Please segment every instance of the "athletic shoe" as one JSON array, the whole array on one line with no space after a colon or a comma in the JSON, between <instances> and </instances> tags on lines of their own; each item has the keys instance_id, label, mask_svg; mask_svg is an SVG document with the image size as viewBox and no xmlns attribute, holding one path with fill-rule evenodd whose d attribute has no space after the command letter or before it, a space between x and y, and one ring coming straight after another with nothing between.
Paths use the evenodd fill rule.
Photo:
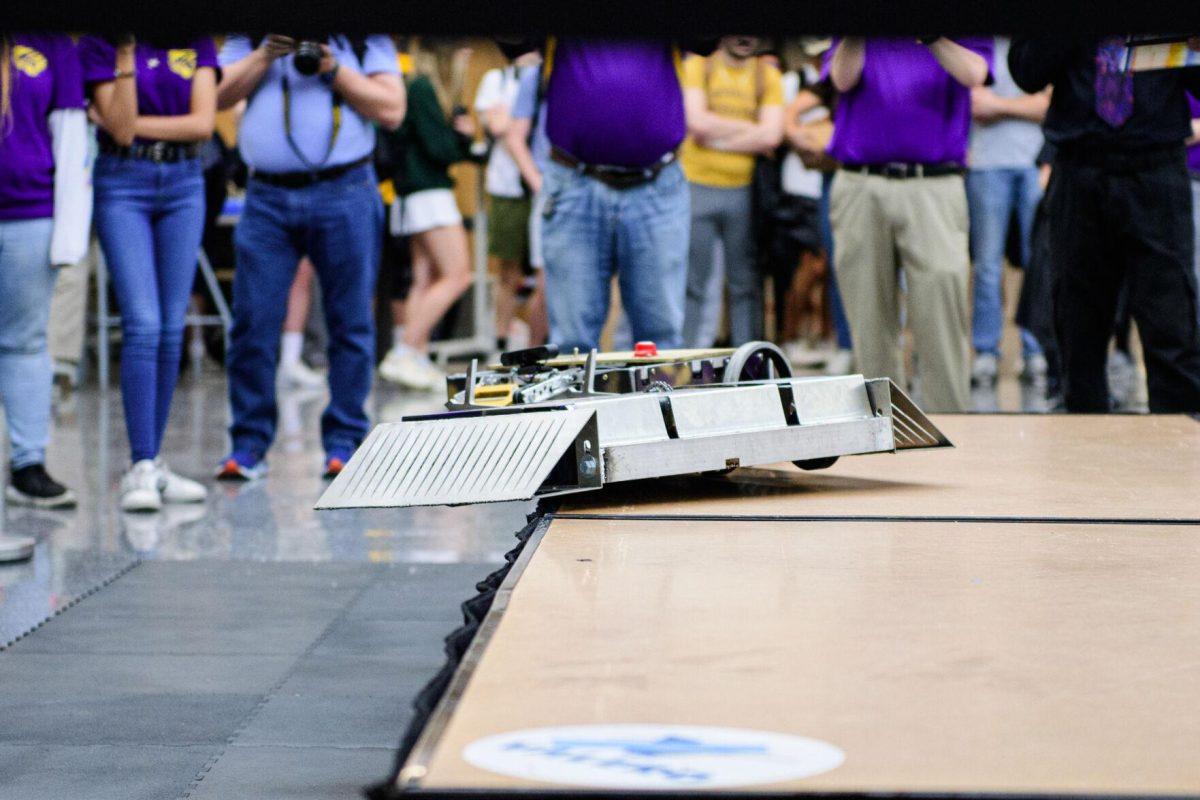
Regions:
<instances>
[{"instance_id":1,"label":"athletic shoe","mask_svg":"<svg viewBox=\"0 0 1200 800\"><path fill-rule=\"evenodd\" d=\"M826 362L824 373L829 376L837 376L850 374L853 367L853 354L852 350L846 349L838 349L830 356Z\"/></svg>"},{"instance_id":2,"label":"athletic shoe","mask_svg":"<svg viewBox=\"0 0 1200 800\"><path fill-rule=\"evenodd\" d=\"M153 460L144 459L135 463L127 473L122 477L120 485L120 507L122 511L134 511L153 512L161 510L163 500L159 487L159 471Z\"/></svg>"},{"instance_id":3,"label":"athletic shoe","mask_svg":"<svg viewBox=\"0 0 1200 800\"><path fill-rule=\"evenodd\" d=\"M325 462L325 470L323 476L326 479L331 479L335 477L342 471L352 455L352 451L340 448L333 448L327 455Z\"/></svg>"},{"instance_id":4,"label":"athletic shoe","mask_svg":"<svg viewBox=\"0 0 1200 800\"><path fill-rule=\"evenodd\" d=\"M1046 357L1041 353L1034 353L1024 358L1020 374L1021 380L1030 383L1040 382L1046 379L1048 371L1048 363Z\"/></svg>"},{"instance_id":5,"label":"athletic shoe","mask_svg":"<svg viewBox=\"0 0 1200 800\"><path fill-rule=\"evenodd\" d=\"M998 373L998 359L995 353L978 353L974 359L971 372L971 385L978 387L989 387L996 384Z\"/></svg>"},{"instance_id":6,"label":"athletic shoe","mask_svg":"<svg viewBox=\"0 0 1200 800\"><path fill-rule=\"evenodd\" d=\"M444 383L445 377L417 353L411 350L393 347L379 366L379 374L384 379L411 389L430 391L441 387Z\"/></svg>"},{"instance_id":7,"label":"athletic shoe","mask_svg":"<svg viewBox=\"0 0 1200 800\"><path fill-rule=\"evenodd\" d=\"M1138 370L1129 354L1119 349L1115 349L1108 354L1106 369L1106 373L1112 402L1115 408L1120 409L1128 408L1135 398L1139 380Z\"/></svg>"},{"instance_id":8,"label":"athletic shoe","mask_svg":"<svg viewBox=\"0 0 1200 800\"><path fill-rule=\"evenodd\" d=\"M60 508L71 507L76 504L75 494L48 475L43 464L38 463L26 466L12 471L9 485L6 489L6 498L11 504L40 508Z\"/></svg>"},{"instance_id":9,"label":"athletic shoe","mask_svg":"<svg viewBox=\"0 0 1200 800\"><path fill-rule=\"evenodd\" d=\"M267 472L267 465L265 461L250 453L243 451L233 451L222 463L216 474L217 480L244 481L251 481L265 476Z\"/></svg>"},{"instance_id":10,"label":"athletic shoe","mask_svg":"<svg viewBox=\"0 0 1200 800\"><path fill-rule=\"evenodd\" d=\"M28 559L33 555L36 543L34 537L8 535L0 534L0 563L20 561Z\"/></svg>"},{"instance_id":11,"label":"athletic shoe","mask_svg":"<svg viewBox=\"0 0 1200 800\"><path fill-rule=\"evenodd\" d=\"M157 458L155 462L159 475L158 484L163 502L170 503L196 503L203 502L207 496L207 490L202 484L196 481L182 476L172 471L163 459Z\"/></svg>"},{"instance_id":12,"label":"athletic shoe","mask_svg":"<svg viewBox=\"0 0 1200 800\"><path fill-rule=\"evenodd\" d=\"M302 360L280 365L277 377L278 382L286 388L305 389L320 389L326 385L326 378L325 374L308 366Z\"/></svg>"}]
</instances>

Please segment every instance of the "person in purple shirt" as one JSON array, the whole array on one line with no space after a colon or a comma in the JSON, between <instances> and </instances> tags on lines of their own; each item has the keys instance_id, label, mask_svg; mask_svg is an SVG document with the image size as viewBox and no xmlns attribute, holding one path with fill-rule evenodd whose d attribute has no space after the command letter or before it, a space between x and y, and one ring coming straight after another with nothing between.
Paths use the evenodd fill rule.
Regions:
<instances>
[{"instance_id":1,"label":"person in purple shirt","mask_svg":"<svg viewBox=\"0 0 1200 800\"><path fill-rule=\"evenodd\" d=\"M120 505L123 511L158 511L164 502L203 502L207 494L202 484L174 473L159 456L179 369L186 311L193 284L204 222L205 198L199 147L213 134L216 108L217 58L212 38L176 43L113 41L90 35L80 41L80 56L99 131L100 152L94 176L97 231L119 304L123 334L120 383L133 465L122 479Z\"/></svg>"},{"instance_id":2,"label":"person in purple shirt","mask_svg":"<svg viewBox=\"0 0 1200 800\"><path fill-rule=\"evenodd\" d=\"M75 495L47 474L45 464L51 417L52 365L46 342L50 305L59 266L76 263L86 251L91 208L87 123L78 55L73 41L65 35L12 33L0 36L0 386L11 445L11 477L4 494L10 503L48 508L74 505ZM0 544L0 560L30 555L32 546L14 555L3 540Z\"/></svg>"},{"instance_id":3,"label":"person in purple shirt","mask_svg":"<svg viewBox=\"0 0 1200 800\"><path fill-rule=\"evenodd\" d=\"M906 306L925 409L942 412L966 411L969 401L968 215L963 176L971 118L970 89L988 82L993 46L991 37L952 39L934 36L921 40L845 38L830 49L824 69L839 93L830 152L842 164L832 185L830 210L839 268L838 279L852 333L854 355L860 372L871 377L887 376L904 383L900 304L901 272L906 286Z\"/></svg>"},{"instance_id":4,"label":"person in purple shirt","mask_svg":"<svg viewBox=\"0 0 1200 800\"><path fill-rule=\"evenodd\" d=\"M596 348L609 311L611 277L618 277L623 307L635 340L650 340L665 348L681 346L690 216L688 186L674 156L687 131L678 69L680 49L665 40L614 40L558 38L545 42L546 133L552 148L543 178L542 235L550 340L564 350ZM531 50L537 42L501 45L511 58ZM714 41L687 48L705 54L712 52Z\"/></svg>"}]
</instances>

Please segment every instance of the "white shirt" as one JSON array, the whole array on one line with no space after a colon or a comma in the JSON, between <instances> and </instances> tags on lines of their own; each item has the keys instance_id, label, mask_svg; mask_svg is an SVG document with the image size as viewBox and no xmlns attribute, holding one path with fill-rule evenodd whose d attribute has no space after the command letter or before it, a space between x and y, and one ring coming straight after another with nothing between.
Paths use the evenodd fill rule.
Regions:
<instances>
[{"instance_id":1,"label":"white shirt","mask_svg":"<svg viewBox=\"0 0 1200 800\"><path fill-rule=\"evenodd\" d=\"M805 167L798 154L790 149L783 161L781 181L783 191L788 194L816 199L820 199L822 187L822 172ZM800 75L793 70L781 76L785 107L793 101L800 89ZM818 106L800 117L803 122L814 122L829 117L829 112L824 106ZM814 68L806 64L810 84L819 78Z\"/></svg>"},{"instance_id":2,"label":"white shirt","mask_svg":"<svg viewBox=\"0 0 1200 800\"><path fill-rule=\"evenodd\" d=\"M514 198L524 195L519 168L502 141L496 140L492 146L486 170L485 186L488 193L494 196ZM483 77L476 95L474 107L481 117L491 108L503 104L511 110L516 100L519 88L516 68L511 65L502 69L490 69Z\"/></svg>"}]
</instances>

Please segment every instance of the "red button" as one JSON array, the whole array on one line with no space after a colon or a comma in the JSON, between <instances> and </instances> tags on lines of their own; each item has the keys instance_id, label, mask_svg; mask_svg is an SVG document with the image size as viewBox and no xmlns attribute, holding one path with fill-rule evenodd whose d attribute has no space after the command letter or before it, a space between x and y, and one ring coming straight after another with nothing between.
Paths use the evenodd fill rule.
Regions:
<instances>
[{"instance_id":1,"label":"red button","mask_svg":"<svg viewBox=\"0 0 1200 800\"><path fill-rule=\"evenodd\" d=\"M635 357L652 357L658 355L658 351L655 343L650 341L640 341L635 344L633 353Z\"/></svg>"}]
</instances>

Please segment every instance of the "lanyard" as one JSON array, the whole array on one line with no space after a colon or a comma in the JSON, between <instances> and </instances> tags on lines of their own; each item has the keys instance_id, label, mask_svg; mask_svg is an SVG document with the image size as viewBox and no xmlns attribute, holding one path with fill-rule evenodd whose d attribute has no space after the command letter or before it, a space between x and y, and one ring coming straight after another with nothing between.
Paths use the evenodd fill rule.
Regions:
<instances>
[{"instance_id":1,"label":"lanyard","mask_svg":"<svg viewBox=\"0 0 1200 800\"><path fill-rule=\"evenodd\" d=\"M292 135L291 118L291 101L290 84L285 65L282 77L283 109L285 133L286 139L293 152L309 171L315 173L326 164L333 151L341 127L342 117L342 99L339 93L331 89L332 117L331 132L326 151L320 162L315 165L308 161L296 143Z\"/></svg>"}]
</instances>

